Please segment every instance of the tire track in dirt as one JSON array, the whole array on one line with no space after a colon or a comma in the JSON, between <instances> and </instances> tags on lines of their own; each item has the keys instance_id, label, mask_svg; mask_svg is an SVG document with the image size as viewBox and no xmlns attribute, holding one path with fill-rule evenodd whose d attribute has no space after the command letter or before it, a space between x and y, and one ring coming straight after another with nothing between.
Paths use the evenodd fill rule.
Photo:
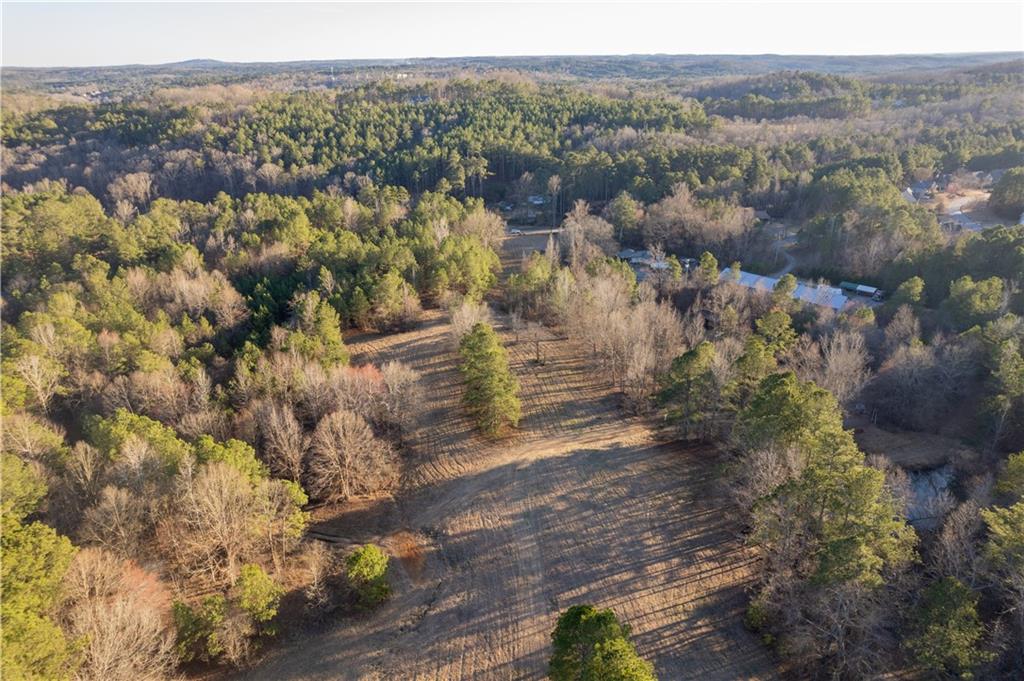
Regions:
<instances>
[{"instance_id":1,"label":"tire track in dirt","mask_svg":"<svg viewBox=\"0 0 1024 681\"><path fill-rule=\"evenodd\" d=\"M460 407L461 387L454 354L446 349L446 324L439 313L429 313L419 330L385 337L356 339L349 344L356 362L401 359L422 373L428 398L424 418L412 433L394 527L381 533L384 544L399 530L424 538L419 579L410 579L403 568L393 579L394 598L374 613L344 620L330 630L278 647L246 679L319 679L512 680L545 678L550 633L560 610L580 601L611 608L630 625L640 653L655 664L661 680L698 679L705 681L776 678L774 665L756 638L741 626L753 559L712 490L712 451L654 442L648 423L620 415L609 386L596 383L570 342L552 338L544 343L545 365L534 364L532 344L507 342L511 365L522 383L523 432L496 444L478 437Z\"/></svg>"}]
</instances>

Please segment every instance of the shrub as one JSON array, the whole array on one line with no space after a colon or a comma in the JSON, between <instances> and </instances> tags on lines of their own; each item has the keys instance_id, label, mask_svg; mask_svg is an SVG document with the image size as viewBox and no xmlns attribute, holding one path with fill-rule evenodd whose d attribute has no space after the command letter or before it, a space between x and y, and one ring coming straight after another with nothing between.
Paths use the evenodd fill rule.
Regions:
<instances>
[{"instance_id":1,"label":"shrub","mask_svg":"<svg viewBox=\"0 0 1024 681\"><path fill-rule=\"evenodd\" d=\"M347 557L346 562L346 575L349 582L356 593L361 607L372 607L385 600L390 594L390 587L387 580L387 573L389 558L379 547L373 544L366 544Z\"/></svg>"},{"instance_id":2,"label":"shrub","mask_svg":"<svg viewBox=\"0 0 1024 681\"><path fill-rule=\"evenodd\" d=\"M650 664L639 657L633 645L628 639L629 627L620 623L611 609L598 610L590 605L576 605L569 608L561 615L551 636L553 649L549 664L549 677L555 681L655 681L656 677Z\"/></svg>"}]
</instances>

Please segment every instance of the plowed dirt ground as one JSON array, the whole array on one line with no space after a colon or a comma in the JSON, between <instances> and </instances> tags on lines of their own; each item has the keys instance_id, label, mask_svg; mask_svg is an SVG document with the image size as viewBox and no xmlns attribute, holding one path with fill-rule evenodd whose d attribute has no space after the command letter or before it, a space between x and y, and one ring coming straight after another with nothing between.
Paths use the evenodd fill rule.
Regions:
<instances>
[{"instance_id":1,"label":"plowed dirt ground","mask_svg":"<svg viewBox=\"0 0 1024 681\"><path fill-rule=\"evenodd\" d=\"M341 543L378 541L392 554L393 598L374 613L346 619L323 632L282 642L244 678L273 680L352 679L405 679L426 681L544 679L550 634L560 610L582 601L611 608L630 626L640 653L655 664L660 680L697 679L704 681L775 678L775 666L756 638L742 627L742 616L753 559L713 487L714 453L709 450L655 442L648 422L624 417L609 386L594 377L570 342L552 337L541 344L546 363L534 364L534 344L515 340L503 329L513 368L522 385L523 417L518 434L495 444L479 437L460 408L461 384L454 353L448 350L444 317L430 312L421 327L408 333L354 340L350 346L357 363L400 359L419 370L427 387L425 413L411 436L402 489L395 497L353 505L316 523L315 532Z\"/></svg>"}]
</instances>

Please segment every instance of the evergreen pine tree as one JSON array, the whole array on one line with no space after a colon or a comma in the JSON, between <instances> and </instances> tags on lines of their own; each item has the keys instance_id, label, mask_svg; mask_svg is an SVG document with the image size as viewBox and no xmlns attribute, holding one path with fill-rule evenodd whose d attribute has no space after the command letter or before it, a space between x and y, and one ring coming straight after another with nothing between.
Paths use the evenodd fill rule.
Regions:
<instances>
[{"instance_id":1,"label":"evergreen pine tree","mask_svg":"<svg viewBox=\"0 0 1024 681\"><path fill-rule=\"evenodd\" d=\"M484 322L478 322L460 343L460 353L463 359L461 370L467 385L463 401L479 427L487 436L498 436L505 428L518 426L521 409L518 393L519 383L509 369L507 354L492 327Z\"/></svg>"}]
</instances>

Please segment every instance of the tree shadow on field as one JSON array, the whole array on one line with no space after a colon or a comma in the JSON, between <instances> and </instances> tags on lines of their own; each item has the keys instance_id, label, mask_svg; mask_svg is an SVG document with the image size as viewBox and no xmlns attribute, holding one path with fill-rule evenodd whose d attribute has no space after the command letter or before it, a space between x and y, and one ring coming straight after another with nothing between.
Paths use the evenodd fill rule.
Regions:
<instances>
[{"instance_id":1,"label":"tree shadow on field","mask_svg":"<svg viewBox=\"0 0 1024 681\"><path fill-rule=\"evenodd\" d=\"M550 633L559 613L575 602L611 608L633 628L633 640L663 679L774 679L773 665L755 637L741 626L751 555L743 549L734 523L710 490L713 465L705 451L673 445L613 446L572 450L563 455L506 463L474 474L444 481L421 491L416 503L438 500L440 507L406 510L407 519L419 518L435 538L437 547L427 558L427 570L437 570L437 579L404 586L392 603L350 631L338 630L278 657L250 678L373 678L377 669L392 678L469 679L542 679L545 675Z\"/></svg>"}]
</instances>

